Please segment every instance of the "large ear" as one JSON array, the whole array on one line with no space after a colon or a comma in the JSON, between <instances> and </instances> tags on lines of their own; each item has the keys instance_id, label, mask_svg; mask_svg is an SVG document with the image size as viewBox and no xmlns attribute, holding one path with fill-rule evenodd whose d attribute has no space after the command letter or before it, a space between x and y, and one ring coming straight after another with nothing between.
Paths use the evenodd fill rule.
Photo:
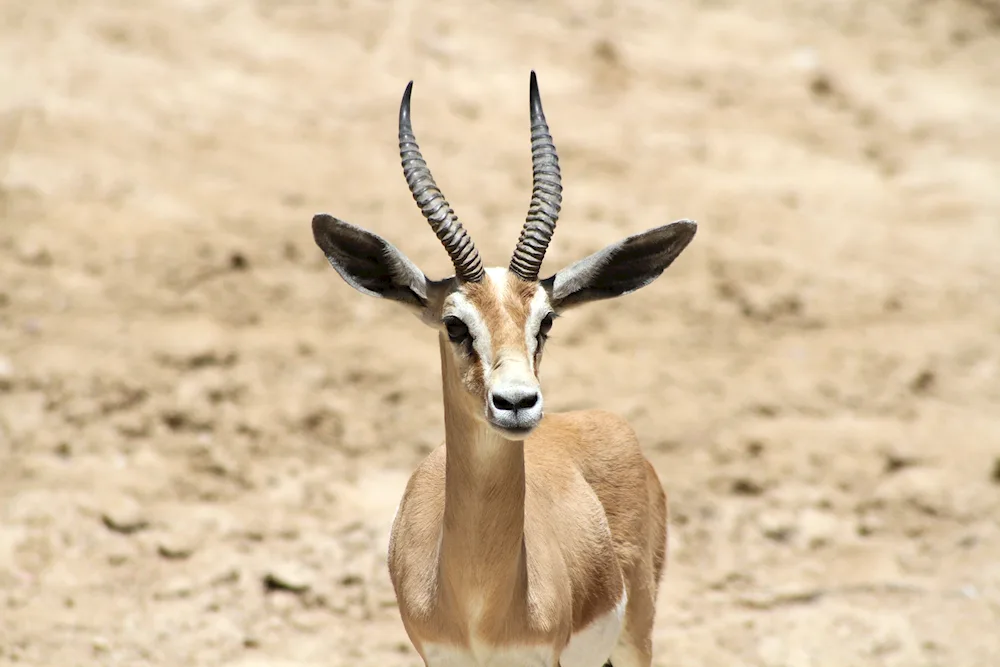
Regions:
<instances>
[{"instance_id":1,"label":"large ear","mask_svg":"<svg viewBox=\"0 0 1000 667\"><path fill-rule=\"evenodd\" d=\"M370 295L394 300L422 310L427 306L428 281L425 275L402 253L384 239L375 234L325 214L318 214L313 217L312 226L315 241L325 254L329 262L345 281L360 292Z\"/></svg>"},{"instance_id":2,"label":"large ear","mask_svg":"<svg viewBox=\"0 0 1000 667\"><path fill-rule=\"evenodd\" d=\"M694 237L697 226L695 222L688 220L680 220L627 238L603 249L543 280L542 284L549 293L551 304L557 310L562 310L592 301L616 297L632 292L654 281L674 260Z\"/></svg>"}]
</instances>

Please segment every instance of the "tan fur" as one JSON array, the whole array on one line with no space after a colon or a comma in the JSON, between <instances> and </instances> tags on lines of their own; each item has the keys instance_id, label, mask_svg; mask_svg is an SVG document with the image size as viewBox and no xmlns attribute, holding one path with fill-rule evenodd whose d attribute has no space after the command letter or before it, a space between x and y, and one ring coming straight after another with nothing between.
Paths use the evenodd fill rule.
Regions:
<instances>
[{"instance_id":1,"label":"tan fur","mask_svg":"<svg viewBox=\"0 0 1000 667\"><path fill-rule=\"evenodd\" d=\"M525 327L538 286L506 274L505 284L496 284L492 278L460 288L463 296L475 306L489 332L492 370L484 371L477 355L459 355L444 335L440 336L445 413L445 444L430 454L411 476L393 526L388 561L404 626L419 653L427 643L465 648L546 645L557 656L573 634L613 609L628 592L624 628L615 655L628 655L629 664L650 665L651 637L657 590L666 555L667 501L654 469L643 456L633 430L620 417L601 411L548 414L524 441L507 440L485 423L486 375L505 365L526 369Z\"/></svg>"}]
</instances>

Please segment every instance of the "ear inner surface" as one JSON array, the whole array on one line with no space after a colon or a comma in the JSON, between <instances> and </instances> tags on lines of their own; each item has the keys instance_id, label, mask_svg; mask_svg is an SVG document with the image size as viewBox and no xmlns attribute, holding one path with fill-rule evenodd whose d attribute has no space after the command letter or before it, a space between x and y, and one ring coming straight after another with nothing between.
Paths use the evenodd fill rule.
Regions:
<instances>
[{"instance_id":1,"label":"ear inner surface","mask_svg":"<svg viewBox=\"0 0 1000 667\"><path fill-rule=\"evenodd\" d=\"M549 293L554 307L562 309L592 301L622 296L649 284L662 274L694 237L697 223L687 220L682 220L626 238L599 251L544 280L542 284Z\"/></svg>"},{"instance_id":2,"label":"ear inner surface","mask_svg":"<svg viewBox=\"0 0 1000 667\"><path fill-rule=\"evenodd\" d=\"M315 240L326 256L328 261L347 283L359 291L368 295L386 298L422 308L427 304L427 278L402 252L377 235L328 215L321 214L314 216L312 225Z\"/></svg>"}]
</instances>

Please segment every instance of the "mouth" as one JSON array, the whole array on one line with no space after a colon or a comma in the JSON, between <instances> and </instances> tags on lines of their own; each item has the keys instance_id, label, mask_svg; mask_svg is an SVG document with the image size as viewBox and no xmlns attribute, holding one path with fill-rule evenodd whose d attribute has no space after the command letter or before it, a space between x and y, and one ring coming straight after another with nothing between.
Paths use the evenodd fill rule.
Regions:
<instances>
[{"instance_id":1,"label":"mouth","mask_svg":"<svg viewBox=\"0 0 1000 667\"><path fill-rule=\"evenodd\" d=\"M488 424L503 437L510 440L522 440L533 432L539 423L534 421L520 423L512 423L506 420L502 422L490 416L487 420Z\"/></svg>"},{"instance_id":2,"label":"mouth","mask_svg":"<svg viewBox=\"0 0 1000 667\"><path fill-rule=\"evenodd\" d=\"M516 428L509 428L500 426L492 423L493 428L506 438L512 440L519 440L528 436L534 429L534 427Z\"/></svg>"}]
</instances>

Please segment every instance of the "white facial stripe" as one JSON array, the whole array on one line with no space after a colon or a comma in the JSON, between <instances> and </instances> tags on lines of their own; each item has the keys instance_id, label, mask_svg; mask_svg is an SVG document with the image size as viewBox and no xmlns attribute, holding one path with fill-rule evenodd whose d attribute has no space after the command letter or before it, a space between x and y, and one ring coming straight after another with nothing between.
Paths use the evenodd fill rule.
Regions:
<instances>
[{"instance_id":1,"label":"white facial stripe","mask_svg":"<svg viewBox=\"0 0 1000 667\"><path fill-rule=\"evenodd\" d=\"M486 267L485 271L499 303L504 303L505 293L507 282L506 278L507 270L501 267ZM492 349L490 340L487 336L486 341L487 348L485 352L481 352L477 348L480 358L484 380L488 387L490 378L493 372L495 360L492 357Z\"/></svg>"},{"instance_id":2,"label":"white facial stripe","mask_svg":"<svg viewBox=\"0 0 1000 667\"><path fill-rule=\"evenodd\" d=\"M473 339L473 347L480 359L484 380L488 383L493 369L492 346L490 333L477 308L460 292L455 292L446 299L442 313L443 317L453 316L462 320L468 327ZM541 286L537 286L530 305L524 333L527 356L531 372L535 373L535 357L537 350L537 334L542 321L552 310L547 293ZM489 281L500 303L504 303L508 286L506 268L492 267L485 269Z\"/></svg>"},{"instance_id":3,"label":"white facial stripe","mask_svg":"<svg viewBox=\"0 0 1000 667\"><path fill-rule=\"evenodd\" d=\"M484 270L489 277L492 286L499 302L504 303L505 292L507 288L507 269L500 267L489 267Z\"/></svg>"},{"instance_id":4,"label":"white facial stripe","mask_svg":"<svg viewBox=\"0 0 1000 667\"><path fill-rule=\"evenodd\" d=\"M535 358L538 344L537 339L537 335L542 321L547 314L551 312L551 308L546 291L540 286L538 286L531 302L529 313L525 326L525 339L529 362L532 372L535 372Z\"/></svg>"},{"instance_id":5,"label":"white facial stripe","mask_svg":"<svg viewBox=\"0 0 1000 667\"><path fill-rule=\"evenodd\" d=\"M455 316L466 324L473 339L473 347L480 358L484 374L484 380L489 380L489 372L492 366L492 350L490 333L477 308L460 292L455 292L447 298L443 311L443 317Z\"/></svg>"}]
</instances>

